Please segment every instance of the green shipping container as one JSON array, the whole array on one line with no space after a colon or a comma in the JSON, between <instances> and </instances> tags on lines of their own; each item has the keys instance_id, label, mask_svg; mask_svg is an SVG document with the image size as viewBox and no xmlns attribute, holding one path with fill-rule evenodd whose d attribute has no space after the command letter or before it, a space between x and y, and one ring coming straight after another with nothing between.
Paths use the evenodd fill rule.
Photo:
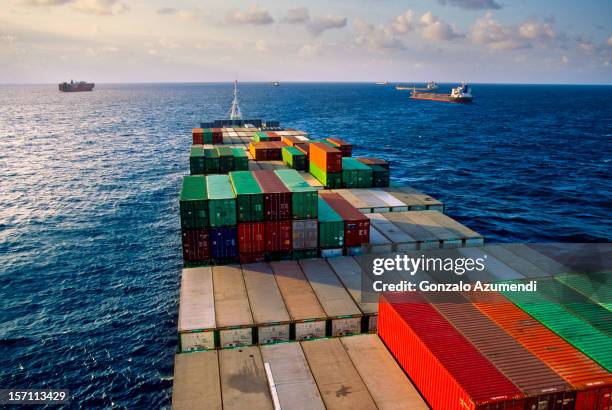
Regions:
<instances>
[{"instance_id":1,"label":"green shipping container","mask_svg":"<svg viewBox=\"0 0 612 410\"><path fill-rule=\"evenodd\" d=\"M311 174L320 182L327 188L334 189L341 188L342 180L342 172L334 173L329 173L325 172L318 167L314 163L310 162L309 167L310 174Z\"/></svg>"},{"instance_id":2,"label":"green shipping container","mask_svg":"<svg viewBox=\"0 0 612 410\"><path fill-rule=\"evenodd\" d=\"M592 326L585 321L575 316L565 309L562 303L547 297L540 291L533 292L517 291L502 291L501 293L523 310L585 354L607 370L612 372L612 338ZM509 281L509 283L520 283L520 281ZM540 286L540 278L537 285Z\"/></svg>"},{"instance_id":3,"label":"green shipping container","mask_svg":"<svg viewBox=\"0 0 612 410\"><path fill-rule=\"evenodd\" d=\"M292 253L292 258L295 260L308 259L313 258L317 258L318 256L318 250L316 249L307 249L305 250L293 250Z\"/></svg>"},{"instance_id":4,"label":"green shipping container","mask_svg":"<svg viewBox=\"0 0 612 410\"><path fill-rule=\"evenodd\" d=\"M372 170L372 187L389 187L390 181L390 170L380 165L369 165Z\"/></svg>"},{"instance_id":5,"label":"green shipping container","mask_svg":"<svg viewBox=\"0 0 612 410\"><path fill-rule=\"evenodd\" d=\"M563 283L567 286L573 289L608 310L612 312L612 273L592 273L588 275L570 274L572 275L556 275L555 279Z\"/></svg>"},{"instance_id":6,"label":"green shipping container","mask_svg":"<svg viewBox=\"0 0 612 410\"><path fill-rule=\"evenodd\" d=\"M266 134L263 132L256 132L254 136L253 137L253 141L256 142L266 141L270 141L270 137Z\"/></svg>"},{"instance_id":7,"label":"green shipping container","mask_svg":"<svg viewBox=\"0 0 612 410\"><path fill-rule=\"evenodd\" d=\"M319 235L318 239L319 243L319 248L323 249L328 248L342 248L344 245L344 222L341 216L337 214L335 210L319 197L318 200L318 218Z\"/></svg>"},{"instance_id":8,"label":"green shipping container","mask_svg":"<svg viewBox=\"0 0 612 410\"><path fill-rule=\"evenodd\" d=\"M250 171L234 171L229 174L233 189L236 195L237 221L241 222L264 221L264 197L263 192L257 181Z\"/></svg>"},{"instance_id":9,"label":"green shipping container","mask_svg":"<svg viewBox=\"0 0 612 410\"><path fill-rule=\"evenodd\" d=\"M281 153L282 151L282 156L283 162L289 165L293 169L305 171L306 169L306 158L305 154L296 148L287 146L282 148Z\"/></svg>"},{"instance_id":10,"label":"green shipping container","mask_svg":"<svg viewBox=\"0 0 612 410\"><path fill-rule=\"evenodd\" d=\"M219 173L224 174L234 170L235 168L233 151L230 147L218 146L214 148L219 156Z\"/></svg>"},{"instance_id":11,"label":"green shipping container","mask_svg":"<svg viewBox=\"0 0 612 410\"><path fill-rule=\"evenodd\" d=\"M368 188L372 187L372 169L368 166L362 163L356 159L351 157L342 157L342 188Z\"/></svg>"},{"instance_id":12,"label":"green shipping container","mask_svg":"<svg viewBox=\"0 0 612 410\"><path fill-rule=\"evenodd\" d=\"M285 170L274 170L275 174L279 177L284 184L292 193L292 211L293 219L315 219L317 216L317 201L318 197L317 190L306 182L296 170L290 169Z\"/></svg>"},{"instance_id":13,"label":"green shipping container","mask_svg":"<svg viewBox=\"0 0 612 410\"><path fill-rule=\"evenodd\" d=\"M209 222L211 227L215 227L232 226L236 225L236 196L232 188L229 176L225 175L208 175L206 178L206 183L209 213Z\"/></svg>"},{"instance_id":14,"label":"green shipping container","mask_svg":"<svg viewBox=\"0 0 612 410\"><path fill-rule=\"evenodd\" d=\"M248 170L248 157L244 149L238 148L232 148L232 151L234 159L234 170L237 171L241 171Z\"/></svg>"},{"instance_id":15,"label":"green shipping container","mask_svg":"<svg viewBox=\"0 0 612 410\"><path fill-rule=\"evenodd\" d=\"M203 128L203 143L206 144L213 144L212 129L208 128L205 128L204 130Z\"/></svg>"},{"instance_id":16,"label":"green shipping container","mask_svg":"<svg viewBox=\"0 0 612 410\"><path fill-rule=\"evenodd\" d=\"M180 193L180 215L182 228L203 228L207 227L209 223L206 181L204 176L184 176L182 186Z\"/></svg>"},{"instance_id":17,"label":"green shipping container","mask_svg":"<svg viewBox=\"0 0 612 410\"><path fill-rule=\"evenodd\" d=\"M204 150L202 146L192 146L190 154L190 171L191 175L200 175L204 174Z\"/></svg>"},{"instance_id":18,"label":"green shipping container","mask_svg":"<svg viewBox=\"0 0 612 410\"><path fill-rule=\"evenodd\" d=\"M204 157L205 155L204 164L204 174L214 174L219 172L219 156L215 149L206 148L208 149L204 149Z\"/></svg>"}]
</instances>

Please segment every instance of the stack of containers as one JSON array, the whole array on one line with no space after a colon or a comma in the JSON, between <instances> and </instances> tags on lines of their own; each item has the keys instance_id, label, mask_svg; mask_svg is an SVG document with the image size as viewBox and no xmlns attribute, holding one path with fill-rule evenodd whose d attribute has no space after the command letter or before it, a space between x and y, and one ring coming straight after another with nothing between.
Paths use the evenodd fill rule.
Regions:
<instances>
[{"instance_id":1,"label":"stack of containers","mask_svg":"<svg viewBox=\"0 0 612 410\"><path fill-rule=\"evenodd\" d=\"M263 191L264 201L264 209L266 253L270 259L284 259L291 257L292 245L292 195L290 191L272 170L252 171L252 173Z\"/></svg>"},{"instance_id":2,"label":"stack of containers","mask_svg":"<svg viewBox=\"0 0 612 410\"><path fill-rule=\"evenodd\" d=\"M314 142L309 144L309 172L327 188L340 188L342 180L342 153L337 149L320 142Z\"/></svg>"},{"instance_id":3,"label":"stack of containers","mask_svg":"<svg viewBox=\"0 0 612 410\"><path fill-rule=\"evenodd\" d=\"M306 171L306 156L304 153L293 146L286 146L282 148L282 161L292 168L297 170Z\"/></svg>"},{"instance_id":4,"label":"stack of containers","mask_svg":"<svg viewBox=\"0 0 612 410\"><path fill-rule=\"evenodd\" d=\"M234 161L232 149L228 147L223 146L214 147L219 157L219 169L218 173L224 174L229 172L235 170L234 165Z\"/></svg>"},{"instance_id":5,"label":"stack of containers","mask_svg":"<svg viewBox=\"0 0 612 410\"><path fill-rule=\"evenodd\" d=\"M390 184L390 176L389 163L384 160L376 158L355 158L360 162L368 166L372 169L372 187L388 187Z\"/></svg>"},{"instance_id":6,"label":"stack of containers","mask_svg":"<svg viewBox=\"0 0 612 410\"><path fill-rule=\"evenodd\" d=\"M345 141L338 138L327 138L327 139L331 144L342 152L342 156L345 157L351 157L352 155L352 145L349 143Z\"/></svg>"},{"instance_id":7,"label":"stack of containers","mask_svg":"<svg viewBox=\"0 0 612 410\"><path fill-rule=\"evenodd\" d=\"M283 136L282 135L281 140L285 145L292 147L296 144L303 143L304 141L298 137L296 136Z\"/></svg>"},{"instance_id":8,"label":"stack of containers","mask_svg":"<svg viewBox=\"0 0 612 410\"><path fill-rule=\"evenodd\" d=\"M344 221L340 215L328 204L320 196L318 199L318 245L320 249L321 257L331 257L340 256L343 254L344 242Z\"/></svg>"},{"instance_id":9,"label":"stack of containers","mask_svg":"<svg viewBox=\"0 0 612 410\"><path fill-rule=\"evenodd\" d=\"M180 194L180 212L183 255L185 264L189 264L208 263L210 258L209 239L209 232L208 228L209 222L206 183L204 176L184 176L182 187Z\"/></svg>"},{"instance_id":10,"label":"stack of containers","mask_svg":"<svg viewBox=\"0 0 612 410\"><path fill-rule=\"evenodd\" d=\"M264 142L251 142L249 145L249 150L253 157L257 161L269 161L280 160L282 159L281 150L285 144L279 141L266 141Z\"/></svg>"},{"instance_id":11,"label":"stack of containers","mask_svg":"<svg viewBox=\"0 0 612 410\"><path fill-rule=\"evenodd\" d=\"M223 136L221 128L193 128L192 131L192 140L193 145L212 144L223 144Z\"/></svg>"},{"instance_id":12,"label":"stack of containers","mask_svg":"<svg viewBox=\"0 0 612 410\"><path fill-rule=\"evenodd\" d=\"M296 170L276 170L275 173L285 186L290 190L292 197L291 201L292 205L292 235L293 257L295 259L313 258L318 256L318 227L317 223L318 207L318 199L317 190L309 185L300 175Z\"/></svg>"},{"instance_id":13,"label":"stack of containers","mask_svg":"<svg viewBox=\"0 0 612 410\"><path fill-rule=\"evenodd\" d=\"M435 409L497 409L520 410L526 409L525 395L502 373L496 368L428 303L416 292L386 294L381 297L379 305L378 333L399 363L431 406Z\"/></svg>"},{"instance_id":14,"label":"stack of containers","mask_svg":"<svg viewBox=\"0 0 612 410\"><path fill-rule=\"evenodd\" d=\"M190 160L190 171L191 175L201 175L221 173L225 173L236 170L244 170L248 169L248 157L243 149L237 148L232 148L223 146L219 146L212 148L207 148L203 145L199 145L191 147Z\"/></svg>"},{"instance_id":15,"label":"stack of containers","mask_svg":"<svg viewBox=\"0 0 612 410\"><path fill-rule=\"evenodd\" d=\"M342 157L342 188L369 188L373 186L373 173L371 168L354 158L348 157Z\"/></svg>"},{"instance_id":16,"label":"stack of containers","mask_svg":"<svg viewBox=\"0 0 612 410\"><path fill-rule=\"evenodd\" d=\"M346 253L350 255L357 255L362 253L362 245L369 244L370 224L370 220L347 201L343 197L336 193L320 191L319 196L344 220L344 238Z\"/></svg>"},{"instance_id":17,"label":"stack of containers","mask_svg":"<svg viewBox=\"0 0 612 410\"><path fill-rule=\"evenodd\" d=\"M211 258L214 264L233 262L238 257L237 240L236 213L236 196L231 186L229 176L225 175L208 175L206 178L206 185L208 202L210 233Z\"/></svg>"},{"instance_id":18,"label":"stack of containers","mask_svg":"<svg viewBox=\"0 0 612 410\"><path fill-rule=\"evenodd\" d=\"M267 131L265 132L261 131L256 133L253 137L253 141L255 142L270 141L281 141L281 137L279 135L272 131Z\"/></svg>"},{"instance_id":19,"label":"stack of containers","mask_svg":"<svg viewBox=\"0 0 612 410\"><path fill-rule=\"evenodd\" d=\"M215 149L211 148L204 148L204 170L205 174L211 174L218 173L220 162L219 154Z\"/></svg>"},{"instance_id":20,"label":"stack of containers","mask_svg":"<svg viewBox=\"0 0 612 410\"><path fill-rule=\"evenodd\" d=\"M236 171L229 174L233 189L236 195L237 222L238 224L238 251L240 263L244 263L259 262L265 260L265 232L264 213L264 198L263 191L250 171Z\"/></svg>"},{"instance_id":21,"label":"stack of containers","mask_svg":"<svg viewBox=\"0 0 612 410\"><path fill-rule=\"evenodd\" d=\"M237 171L248 170L248 163L249 159L244 149L238 148L232 148L232 150L234 161L234 170Z\"/></svg>"},{"instance_id":22,"label":"stack of containers","mask_svg":"<svg viewBox=\"0 0 612 410\"><path fill-rule=\"evenodd\" d=\"M204 170L205 169L204 162L204 149L202 145L198 146L192 146L190 154L190 175L202 175L206 173Z\"/></svg>"}]
</instances>

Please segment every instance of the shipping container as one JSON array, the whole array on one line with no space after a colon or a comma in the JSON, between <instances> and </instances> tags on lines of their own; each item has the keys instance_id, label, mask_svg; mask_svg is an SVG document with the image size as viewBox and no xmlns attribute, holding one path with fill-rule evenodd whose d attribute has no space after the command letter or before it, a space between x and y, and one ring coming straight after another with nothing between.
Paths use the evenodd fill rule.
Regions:
<instances>
[{"instance_id":1,"label":"shipping container","mask_svg":"<svg viewBox=\"0 0 612 410\"><path fill-rule=\"evenodd\" d=\"M203 140L203 136L204 130L201 128L193 128L192 131L192 143L195 145L199 144L200 145L204 143Z\"/></svg>"},{"instance_id":2,"label":"shipping container","mask_svg":"<svg viewBox=\"0 0 612 410\"><path fill-rule=\"evenodd\" d=\"M318 246L318 225L316 219L310 219L308 220L294 220L292 223L293 250L297 250L316 249Z\"/></svg>"},{"instance_id":3,"label":"shipping container","mask_svg":"<svg viewBox=\"0 0 612 410\"><path fill-rule=\"evenodd\" d=\"M571 275L567 274L555 276L555 279L590 299L593 303L597 303L608 311L612 311L612 285L610 284L612 281L612 275L608 273L594 274L596 273L591 273L588 275L579 275L575 274Z\"/></svg>"},{"instance_id":4,"label":"shipping container","mask_svg":"<svg viewBox=\"0 0 612 410\"><path fill-rule=\"evenodd\" d=\"M280 261L278 262L271 262L270 265L273 271L280 291L287 309L293 322L292 327L292 340L305 340L317 338L321 338L326 336L326 316L315 294L297 262L295 261Z\"/></svg>"},{"instance_id":5,"label":"shipping container","mask_svg":"<svg viewBox=\"0 0 612 410\"><path fill-rule=\"evenodd\" d=\"M384 215L379 213L370 213L365 215L367 216L371 223L371 227L373 227L392 242L392 251L399 252L403 252L417 249L418 245L417 241L412 237L400 229L395 225L384 217Z\"/></svg>"},{"instance_id":6,"label":"shipping container","mask_svg":"<svg viewBox=\"0 0 612 410\"><path fill-rule=\"evenodd\" d=\"M204 148L204 157L203 174L213 174L219 172L220 160L219 154L217 152L214 148Z\"/></svg>"},{"instance_id":7,"label":"shipping container","mask_svg":"<svg viewBox=\"0 0 612 410\"><path fill-rule=\"evenodd\" d=\"M254 346L237 349L226 349L218 351L219 368L221 387L221 394L224 409L250 409L273 410L274 407L263 362L259 348Z\"/></svg>"},{"instance_id":8,"label":"shipping container","mask_svg":"<svg viewBox=\"0 0 612 410\"><path fill-rule=\"evenodd\" d=\"M410 212L394 213L386 213L382 216L411 237L415 239L419 250L438 249L441 247L440 241L438 237L410 218L411 212L417 212L415 211L408 211Z\"/></svg>"},{"instance_id":9,"label":"shipping container","mask_svg":"<svg viewBox=\"0 0 612 410\"><path fill-rule=\"evenodd\" d=\"M372 169L366 165L353 158L342 158L342 188L368 188L372 187Z\"/></svg>"},{"instance_id":10,"label":"shipping container","mask_svg":"<svg viewBox=\"0 0 612 410\"><path fill-rule=\"evenodd\" d=\"M427 211L415 212L410 211L401 213L402 215L406 215L409 220L424 228L426 230L439 239L439 248L459 248L463 246L464 237L461 233L453 229L449 229L437 221L433 218L431 218ZM433 213L438 211L429 211Z\"/></svg>"},{"instance_id":11,"label":"shipping container","mask_svg":"<svg viewBox=\"0 0 612 410\"><path fill-rule=\"evenodd\" d=\"M224 174L234 170L235 168L235 163L232 149L228 147L224 146L218 146L214 148L219 156L219 173Z\"/></svg>"},{"instance_id":12,"label":"shipping container","mask_svg":"<svg viewBox=\"0 0 612 410\"><path fill-rule=\"evenodd\" d=\"M380 165L369 165L372 170L372 187L389 187L390 183L390 173L389 169L384 167Z\"/></svg>"},{"instance_id":13,"label":"shipping container","mask_svg":"<svg viewBox=\"0 0 612 410\"><path fill-rule=\"evenodd\" d=\"M276 281L269 265L265 263L242 264L243 274L254 322L257 326L258 340L258 344L265 344L288 341L290 336L290 317L287 311Z\"/></svg>"},{"instance_id":14,"label":"shipping container","mask_svg":"<svg viewBox=\"0 0 612 410\"><path fill-rule=\"evenodd\" d=\"M288 253L288 257L291 256L290 252L292 249L292 220L286 220L284 221L265 221L265 238L266 252L281 252Z\"/></svg>"},{"instance_id":15,"label":"shipping container","mask_svg":"<svg viewBox=\"0 0 612 410\"><path fill-rule=\"evenodd\" d=\"M373 398L378 409L385 410L397 410L401 409L420 410L425 410L429 409L428 405L395 361L377 335L360 335L349 337L342 337L340 340L349 357Z\"/></svg>"},{"instance_id":16,"label":"shipping container","mask_svg":"<svg viewBox=\"0 0 612 410\"><path fill-rule=\"evenodd\" d=\"M283 343L273 345L261 346L260 349L264 362L269 364L280 406L284 410L325 410L325 407L301 347L299 343Z\"/></svg>"},{"instance_id":17,"label":"shipping container","mask_svg":"<svg viewBox=\"0 0 612 410\"><path fill-rule=\"evenodd\" d=\"M370 238L368 247L366 253L380 254L389 253L393 252L393 243L388 239L371 224L370 227Z\"/></svg>"},{"instance_id":18,"label":"shipping container","mask_svg":"<svg viewBox=\"0 0 612 410\"><path fill-rule=\"evenodd\" d=\"M313 187L318 190L324 189L324 185L314 177L308 172L300 172L300 174L304 180L305 181L312 187Z\"/></svg>"},{"instance_id":19,"label":"shipping container","mask_svg":"<svg viewBox=\"0 0 612 410\"><path fill-rule=\"evenodd\" d=\"M331 189L340 188L342 184L342 172L336 172L335 173L329 172L325 172L319 168L315 163L309 162L309 172L319 181L327 188Z\"/></svg>"},{"instance_id":20,"label":"shipping container","mask_svg":"<svg viewBox=\"0 0 612 410\"><path fill-rule=\"evenodd\" d=\"M511 302L499 293L491 292L466 294L474 305L491 320L572 385L577 390L575 410L609 409L610 399L612 392L612 374L597 364Z\"/></svg>"},{"instance_id":21,"label":"shipping container","mask_svg":"<svg viewBox=\"0 0 612 410\"><path fill-rule=\"evenodd\" d=\"M318 199L318 229L319 227L318 238L319 248L340 248L344 247L344 221L340 215L320 197Z\"/></svg>"},{"instance_id":22,"label":"shipping container","mask_svg":"<svg viewBox=\"0 0 612 410\"><path fill-rule=\"evenodd\" d=\"M322 191L319 196L326 202L341 216L344 221L345 227L345 231L344 238L346 247L351 247L363 245L369 243L369 237L370 223L369 219L355 208L346 200L336 193Z\"/></svg>"},{"instance_id":23,"label":"shipping container","mask_svg":"<svg viewBox=\"0 0 612 410\"><path fill-rule=\"evenodd\" d=\"M249 145L249 150L257 162L258 161L282 160L281 150L284 145L280 142L270 141L265 142L251 142Z\"/></svg>"},{"instance_id":24,"label":"shipping container","mask_svg":"<svg viewBox=\"0 0 612 410\"><path fill-rule=\"evenodd\" d=\"M236 196L237 222L264 221L264 197L263 192L256 179L250 171L236 171L229 174L231 184Z\"/></svg>"},{"instance_id":25,"label":"shipping container","mask_svg":"<svg viewBox=\"0 0 612 410\"><path fill-rule=\"evenodd\" d=\"M209 212L209 223L211 227L215 227L232 226L236 225L236 195L233 190L230 181L229 176L225 175L208 175L206 178L207 193Z\"/></svg>"},{"instance_id":26,"label":"shipping container","mask_svg":"<svg viewBox=\"0 0 612 410\"><path fill-rule=\"evenodd\" d=\"M181 232L182 240L183 261L187 264L205 264L209 262L210 258L210 247L209 228L195 228L191 229L187 228L183 228Z\"/></svg>"},{"instance_id":27,"label":"shipping container","mask_svg":"<svg viewBox=\"0 0 612 410\"><path fill-rule=\"evenodd\" d=\"M292 218L292 196L291 192L276 175L274 171L269 170L263 171L253 171L253 175L258 182L264 194L264 214L266 220L287 220Z\"/></svg>"},{"instance_id":28,"label":"shipping container","mask_svg":"<svg viewBox=\"0 0 612 410\"><path fill-rule=\"evenodd\" d=\"M351 157L352 153L352 145L349 143L341 139L337 138L327 138L327 141L331 143L336 148L341 151L343 157Z\"/></svg>"},{"instance_id":29,"label":"shipping container","mask_svg":"<svg viewBox=\"0 0 612 410\"><path fill-rule=\"evenodd\" d=\"M575 404L575 395L574 388L517 341L500 328L460 294L455 293L451 296L447 293L424 292L423 295L442 316L449 322L493 364L517 386L527 397L527 408L540 408L544 410L565 409L573 409ZM419 272L420 277L432 283L437 282L423 272Z\"/></svg>"},{"instance_id":30,"label":"shipping container","mask_svg":"<svg viewBox=\"0 0 612 410\"><path fill-rule=\"evenodd\" d=\"M219 375L218 354L216 350L211 350L188 354L179 354L175 355L173 384L172 395L172 409L177 410L191 410L205 407L211 410L222 410L222 406L221 389Z\"/></svg>"},{"instance_id":31,"label":"shipping container","mask_svg":"<svg viewBox=\"0 0 612 410\"><path fill-rule=\"evenodd\" d=\"M215 331L216 326L212 276L212 271L210 267L202 267L200 268L190 268L182 270L181 285L179 299L178 329L179 333L179 351L184 352L215 349Z\"/></svg>"},{"instance_id":32,"label":"shipping container","mask_svg":"<svg viewBox=\"0 0 612 410\"><path fill-rule=\"evenodd\" d=\"M205 176L185 176L183 179L179 202L181 226L183 228L205 228L209 225L207 194Z\"/></svg>"},{"instance_id":33,"label":"shipping container","mask_svg":"<svg viewBox=\"0 0 612 410\"><path fill-rule=\"evenodd\" d=\"M232 152L234 159L234 171L248 171L248 163L249 159L245 150L241 148L232 148Z\"/></svg>"},{"instance_id":34,"label":"shipping container","mask_svg":"<svg viewBox=\"0 0 612 410\"><path fill-rule=\"evenodd\" d=\"M311 142L309 145L309 162L316 164L318 168L327 173L335 173L342 172L342 153L337 149L320 142Z\"/></svg>"},{"instance_id":35,"label":"shipping container","mask_svg":"<svg viewBox=\"0 0 612 410\"><path fill-rule=\"evenodd\" d=\"M389 162L385 160L377 158L365 157L359 157L355 159L357 159L361 162L367 165L372 166L380 166L388 170L389 170L390 166L389 167Z\"/></svg>"},{"instance_id":36,"label":"shipping container","mask_svg":"<svg viewBox=\"0 0 612 410\"><path fill-rule=\"evenodd\" d=\"M292 254L292 259L296 260L305 259L317 258L319 255L319 251L321 251L317 248L313 248L311 249L293 249Z\"/></svg>"},{"instance_id":37,"label":"shipping container","mask_svg":"<svg viewBox=\"0 0 612 410\"><path fill-rule=\"evenodd\" d=\"M327 261L351 296L354 301L364 315L362 323L362 332L376 332L377 327L378 309L378 303L370 300L377 300L378 295L372 292L369 294L362 292L362 277L363 273L361 267L352 256L341 256L340 257L327 259Z\"/></svg>"},{"instance_id":38,"label":"shipping container","mask_svg":"<svg viewBox=\"0 0 612 410\"><path fill-rule=\"evenodd\" d=\"M426 301L416 293L402 293L386 294L380 298L378 329L379 335L430 405L435 409L463 408L468 409L509 409L524 410L524 396L517 387L498 370L484 357Z\"/></svg>"},{"instance_id":39,"label":"shipping container","mask_svg":"<svg viewBox=\"0 0 612 410\"><path fill-rule=\"evenodd\" d=\"M276 170L275 173L285 186L291 191L292 197L292 215L293 219L312 219L317 217L317 205L318 199L317 190L309 185L296 170Z\"/></svg>"},{"instance_id":40,"label":"shipping container","mask_svg":"<svg viewBox=\"0 0 612 410\"><path fill-rule=\"evenodd\" d=\"M309 148L310 142L301 142L303 143L295 144L294 143L294 147L304 154L306 156L307 162L308 164L309 162L309 154L310 146Z\"/></svg>"},{"instance_id":41,"label":"shipping container","mask_svg":"<svg viewBox=\"0 0 612 410\"><path fill-rule=\"evenodd\" d=\"M430 196L422 193L410 187L402 187L392 186L383 190L390 193L395 197L403 202L408 206L410 211L435 210L440 212L444 212L444 205L441 201L437 200Z\"/></svg>"},{"instance_id":42,"label":"shipping container","mask_svg":"<svg viewBox=\"0 0 612 410\"><path fill-rule=\"evenodd\" d=\"M376 405L363 381L343 347L339 339L322 339L310 341L301 342L303 351L327 409L377 409Z\"/></svg>"},{"instance_id":43,"label":"shipping container","mask_svg":"<svg viewBox=\"0 0 612 410\"><path fill-rule=\"evenodd\" d=\"M484 237L480 234L442 213L442 211L429 209L424 211L427 216L448 229L454 230L464 237L463 243L467 247L479 247L484 245Z\"/></svg>"},{"instance_id":44,"label":"shipping container","mask_svg":"<svg viewBox=\"0 0 612 410\"><path fill-rule=\"evenodd\" d=\"M214 296L215 314L216 324L219 336L219 347L223 348L249 345L253 344L253 320L241 268L238 265L212 266Z\"/></svg>"},{"instance_id":45,"label":"shipping container","mask_svg":"<svg viewBox=\"0 0 612 410\"><path fill-rule=\"evenodd\" d=\"M192 146L190 153L190 159L189 157L190 167L190 175L200 175L205 174L204 167L204 149L202 145L197 146Z\"/></svg>"},{"instance_id":46,"label":"shipping container","mask_svg":"<svg viewBox=\"0 0 612 410\"><path fill-rule=\"evenodd\" d=\"M591 325L585 321L569 312L567 307L544 295L542 291L531 292L517 291L502 291L501 293L519 307L599 364L607 370L612 372L612 338L607 334ZM539 278L537 287L546 286L547 281L552 281L552 278ZM508 283L522 283L518 279ZM602 322L599 326L606 326ZM608 321L611 316L607 314Z\"/></svg>"},{"instance_id":47,"label":"shipping container","mask_svg":"<svg viewBox=\"0 0 612 410\"><path fill-rule=\"evenodd\" d=\"M326 335L334 337L361 333L361 318L363 315L333 271L324 259L299 260L300 267L309 281L323 309L328 317L331 318L328 330Z\"/></svg>"},{"instance_id":48,"label":"shipping container","mask_svg":"<svg viewBox=\"0 0 612 410\"><path fill-rule=\"evenodd\" d=\"M283 136L281 137L281 141L286 145L290 147L292 147L296 144L303 143L303 140L295 136L290 136L286 135L288 136Z\"/></svg>"},{"instance_id":49,"label":"shipping container","mask_svg":"<svg viewBox=\"0 0 612 410\"><path fill-rule=\"evenodd\" d=\"M238 224L238 249L241 260L249 261L261 254L259 258L260 260L266 250L265 229L265 222L244 222Z\"/></svg>"},{"instance_id":50,"label":"shipping container","mask_svg":"<svg viewBox=\"0 0 612 410\"><path fill-rule=\"evenodd\" d=\"M225 263L235 261L238 257L237 234L237 229L236 225L231 227L210 228L210 238L211 258L214 263Z\"/></svg>"},{"instance_id":51,"label":"shipping container","mask_svg":"<svg viewBox=\"0 0 612 410\"><path fill-rule=\"evenodd\" d=\"M302 152L296 148L292 146L282 147L282 158L284 163L288 164L291 168L302 171L306 169L306 155Z\"/></svg>"}]
</instances>

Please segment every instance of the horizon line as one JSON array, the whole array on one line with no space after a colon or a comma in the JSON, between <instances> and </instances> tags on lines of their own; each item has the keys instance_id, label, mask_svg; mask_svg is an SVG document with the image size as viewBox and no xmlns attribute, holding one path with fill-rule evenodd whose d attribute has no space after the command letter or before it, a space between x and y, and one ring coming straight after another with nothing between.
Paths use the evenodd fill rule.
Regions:
<instances>
[{"instance_id":1,"label":"horizon line","mask_svg":"<svg viewBox=\"0 0 612 410\"><path fill-rule=\"evenodd\" d=\"M94 82L94 84L111 85L126 85L183 84L233 84L234 80L222 81L146 81L124 82ZM469 84L492 85L585 85L612 86L612 82L608 83L583 83L561 82L552 83L538 82L468 82ZM370 81L366 80L354 81L341 81L329 80L305 81L279 80L278 83L295 84L362 84L385 85L383 84L376 84L381 81ZM39 83L17 82L13 83L7 82L0 82L1 86L34 85L57 85L62 83L43 82ZM426 80L422 81L388 81L387 86L394 85L425 84L431 80ZM238 81L238 83L247 84L270 84L275 81ZM462 82L452 81L435 81L439 84L459 84Z\"/></svg>"}]
</instances>

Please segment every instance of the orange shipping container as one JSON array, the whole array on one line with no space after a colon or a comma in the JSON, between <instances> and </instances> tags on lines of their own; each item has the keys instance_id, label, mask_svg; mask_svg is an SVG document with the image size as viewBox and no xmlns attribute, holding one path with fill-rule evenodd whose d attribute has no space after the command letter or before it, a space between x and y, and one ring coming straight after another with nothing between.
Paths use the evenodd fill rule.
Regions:
<instances>
[{"instance_id":1,"label":"orange shipping container","mask_svg":"<svg viewBox=\"0 0 612 410\"><path fill-rule=\"evenodd\" d=\"M322 171L330 173L341 172L342 170L342 155L341 151L323 143L317 142L312 142L309 147L309 158L310 162L315 164Z\"/></svg>"}]
</instances>

